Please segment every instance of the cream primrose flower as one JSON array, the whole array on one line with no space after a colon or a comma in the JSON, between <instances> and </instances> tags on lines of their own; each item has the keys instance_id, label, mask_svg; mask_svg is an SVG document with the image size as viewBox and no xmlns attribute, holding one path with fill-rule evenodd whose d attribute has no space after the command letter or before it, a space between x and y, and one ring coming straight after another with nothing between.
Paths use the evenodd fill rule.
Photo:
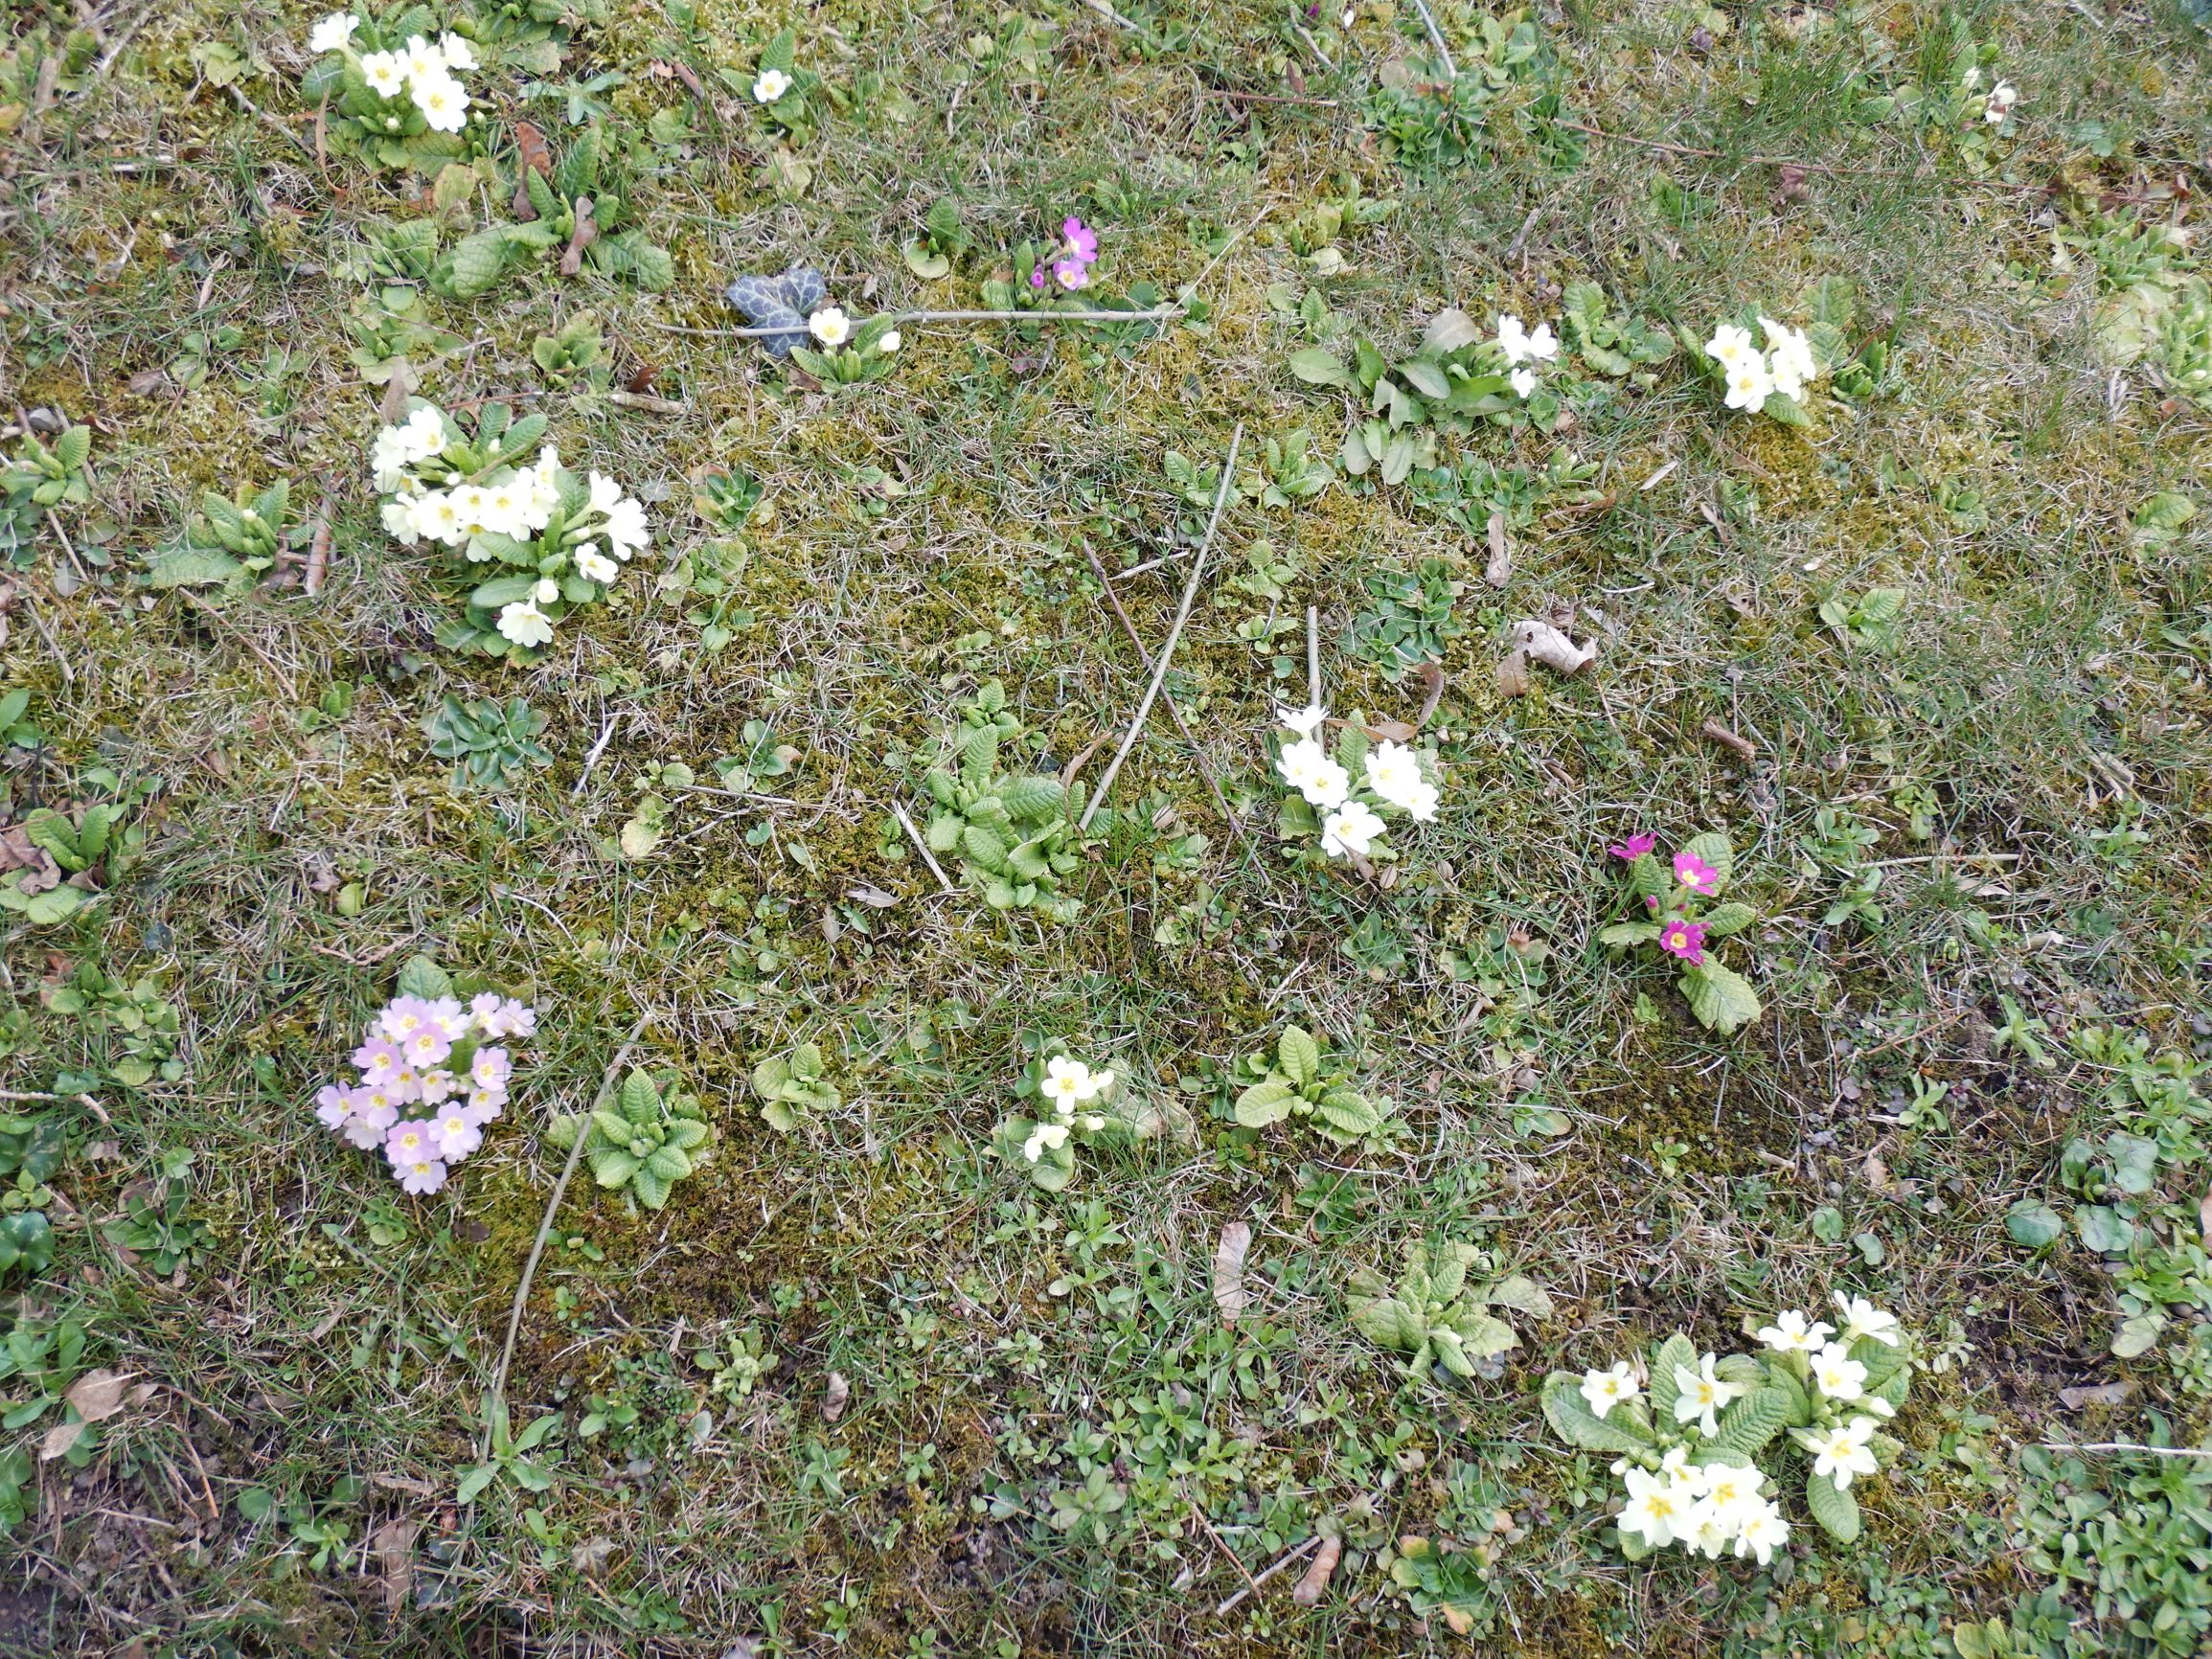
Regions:
<instances>
[{"instance_id":1,"label":"cream primrose flower","mask_svg":"<svg viewBox=\"0 0 2212 1659\"><path fill-rule=\"evenodd\" d=\"M1988 98L1984 115L1985 122L1991 125L2001 124L2019 101L2018 90L2008 81L1998 80L1993 88Z\"/></svg>"},{"instance_id":2,"label":"cream primrose flower","mask_svg":"<svg viewBox=\"0 0 2212 1659\"><path fill-rule=\"evenodd\" d=\"M406 90L408 80L403 60L397 53L377 52L366 55L359 60L359 67L365 80L372 90L382 98L395 98Z\"/></svg>"},{"instance_id":3,"label":"cream primrose flower","mask_svg":"<svg viewBox=\"0 0 2212 1659\"><path fill-rule=\"evenodd\" d=\"M541 606L555 602L559 596L559 585L551 579L541 579L536 583L533 591L533 602Z\"/></svg>"},{"instance_id":4,"label":"cream primrose flower","mask_svg":"<svg viewBox=\"0 0 2212 1659\"><path fill-rule=\"evenodd\" d=\"M470 43L465 38L450 32L441 34L437 46L445 66L451 71L470 70L478 67L478 59Z\"/></svg>"},{"instance_id":5,"label":"cream primrose flower","mask_svg":"<svg viewBox=\"0 0 2212 1659\"><path fill-rule=\"evenodd\" d=\"M1301 739L1311 739L1326 718L1326 712L1318 703L1294 711L1278 706L1275 711L1278 720Z\"/></svg>"},{"instance_id":6,"label":"cream primrose flower","mask_svg":"<svg viewBox=\"0 0 2212 1659\"><path fill-rule=\"evenodd\" d=\"M388 534L402 545L413 547L420 537L414 520L415 499L404 495L384 503L379 510L380 521Z\"/></svg>"},{"instance_id":7,"label":"cream primrose flower","mask_svg":"<svg viewBox=\"0 0 2212 1659\"><path fill-rule=\"evenodd\" d=\"M1961 84L1964 89L1971 92L1979 86L1982 77L1982 71L1978 65L1971 65L1962 73Z\"/></svg>"},{"instance_id":8,"label":"cream primrose flower","mask_svg":"<svg viewBox=\"0 0 2212 1659\"><path fill-rule=\"evenodd\" d=\"M1348 796L1349 779L1343 767L1327 755L1318 742L1309 738L1285 746L1278 757L1277 767L1285 782L1294 788L1315 808L1326 812L1343 805Z\"/></svg>"},{"instance_id":9,"label":"cream primrose flower","mask_svg":"<svg viewBox=\"0 0 2212 1659\"><path fill-rule=\"evenodd\" d=\"M1037 1163L1046 1148L1059 1148L1066 1144L1070 1131L1070 1124L1056 1122L1037 1125L1023 1145L1023 1154L1027 1161Z\"/></svg>"},{"instance_id":10,"label":"cream primrose flower","mask_svg":"<svg viewBox=\"0 0 2212 1659\"><path fill-rule=\"evenodd\" d=\"M319 19L312 28L308 42L309 50L317 54L343 51L351 44L352 37L358 26L358 22L352 12L332 12Z\"/></svg>"},{"instance_id":11,"label":"cream primrose flower","mask_svg":"<svg viewBox=\"0 0 2212 1659\"><path fill-rule=\"evenodd\" d=\"M851 336L852 325L846 312L840 307L827 306L813 312L809 319L810 331L824 349L834 350L844 345Z\"/></svg>"},{"instance_id":12,"label":"cream primrose flower","mask_svg":"<svg viewBox=\"0 0 2212 1659\"><path fill-rule=\"evenodd\" d=\"M1675 1375L1678 1391L1674 1409L1677 1424L1697 1423L1701 1433L1708 1439L1718 1434L1717 1413L1737 1398L1749 1392L1750 1385L1719 1378L1715 1371L1717 1356L1709 1352L1702 1356L1697 1371L1676 1365Z\"/></svg>"},{"instance_id":13,"label":"cream primrose flower","mask_svg":"<svg viewBox=\"0 0 2212 1659\"><path fill-rule=\"evenodd\" d=\"M462 513L449 491L431 491L414 499L410 514L414 530L447 546L457 545L467 537L467 530Z\"/></svg>"},{"instance_id":14,"label":"cream primrose flower","mask_svg":"<svg viewBox=\"0 0 2212 1659\"><path fill-rule=\"evenodd\" d=\"M1696 1501L1676 1483L1642 1468L1630 1466L1623 1474L1629 1497L1617 1523L1623 1532L1637 1534L1653 1548L1674 1542L1687 1526Z\"/></svg>"},{"instance_id":15,"label":"cream primrose flower","mask_svg":"<svg viewBox=\"0 0 2212 1659\"><path fill-rule=\"evenodd\" d=\"M1351 800L1328 815L1323 824L1321 843L1324 852L1328 856L1367 855L1375 840L1385 831L1384 821L1361 802Z\"/></svg>"},{"instance_id":16,"label":"cream primrose flower","mask_svg":"<svg viewBox=\"0 0 2212 1659\"><path fill-rule=\"evenodd\" d=\"M1880 1308L1864 1298L1835 1292L1833 1298L1844 1322L1839 1340L1845 1347L1862 1338L1868 1338L1893 1348L1900 1344L1900 1326L1896 1316Z\"/></svg>"},{"instance_id":17,"label":"cream primrose flower","mask_svg":"<svg viewBox=\"0 0 2212 1659\"><path fill-rule=\"evenodd\" d=\"M1783 1352L1812 1352L1820 1348L1834 1329L1824 1321L1808 1325L1808 1316L1801 1311L1786 1310L1777 1314L1773 1325L1762 1328L1755 1333L1757 1340L1772 1351Z\"/></svg>"},{"instance_id":18,"label":"cream primrose flower","mask_svg":"<svg viewBox=\"0 0 2212 1659\"><path fill-rule=\"evenodd\" d=\"M412 99L431 128L449 133L459 133L466 123L469 98L458 80L441 69L437 75L416 80L412 85Z\"/></svg>"},{"instance_id":19,"label":"cream primrose flower","mask_svg":"<svg viewBox=\"0 0 2212 1659\"><path fill-rule=\"evenodd\" d=\"M1501 314L1497 321L1498 345L1509 364L1518 366L1529 362L1555 359L1559 351L1559 342L1548 323L1539 323L1534 330L1527 330L1516 314Z\"/></svg>"},{"instance_id":20,"label":"cream primrose flower","mask_svg":"<svg viewBox=\"0 0 2212 1659\"><path fill-rule=\"evenodd\" d=\"M782 69L764 68L759 72L750 91L756 102L763 104L771 104L782 99L789 90L792 84L792 77Z\"/></svg>"},{"instance_id":21,"label":"cream primrose flower","mask_svg":"<svg viewBox=\"0 0 2212 1659\"><path fill-rule=\"evenodd\" d=\"M1820 366L1805 332L1762 315L1760 321L1769 345L1768 367L1776 391L1794 399L1820 375Z\"/></svg>"},{"instance_id":22,"label":"cream primrose flower","mask_svg":"<svg viewBox=\"0 0 2212 1659\"><path fill-rule=\"evenodd\" d=\"M1705 353L1727 370L1758 356L1748 330L1737 326L1723 323L1717 326L1714 334L1705 344Z\"/></svg>"},{"instance_id":23,"label":"cream primrose flower","mask_svg":"<svg viewBox=\"0 0 2212 1659\"><path fill-rule=\"evenodd\" d=\"M1704 1488L1693 1515L1699 1547L1711 1558L1717 1558L1723 1547L1735 1538L1745 1517L1757 1507L1765 1507L1759 1489L1763 1477L1757 1468L1720 1464L1704 1466Z\"/></svg>"},{"instance_id":24,"label":"cream primrose flower","mask_svg":"<svg viewBox=\"0 0 2212 1659\"><path fill-rule=\"evenodd\" d=\"M577 548L574 555L577 570L586 579L603 584L611 583L619 574L621 566L613 560L599 553L593 544L587 542Z\"/></svg>"},{"instance_id":25,"label":"cream primrose flower","mask_svg":"<svg viewBox=\"0 0 2212 1659\"><path fill-rule=\"evenodd\" d=\"M1060 1119L1069 1119L1077 1105L1092 1101L1112 1084L1114 1075L1110 1070L1093 1074L1085 1063L1063 1057L1054 1057L1048 1061L1041 1092Z\"/></svg>"},{"instance_id":26,"label":"cream primrose flower","mask_svg":"<svg viewBox=\"0 0 2212 1659\"><path fill-rule=\"evenodd\" d=\"M554 636L553 623L538 610L535 602L518 602L507 604L500 611L497 622L497 632L515 645L527 648L548 644Z\"/></svg>"},{"instance_id":27,"label":"cream primrose flower","mask_svg":"<svg viewBox=\"0 0 2212 1659\"><path fill-rule=\"evenodd\" d=\"M526 536L527 527L524 521L529 496L516 479L510 477L487 485L483 490L482 522L485 529L520 539Z\"/></svg>"},{"instance_id":28,"label":"cream primrose flower","mask_svg":"<svg viewBox=\"0 0 2212 1659\"><path fill-rule=\"evenodd\" d=\"M404 429L387 427L380 430L372 443L371 458L374 483L379 493L392 494L400 491L408 482L407 468L412 460Z\"/></svg>"},{"instance_id":29,"label":"cream primrose flower","mask_svg":"<svg viewBox=\"0 0 2212 1659\"><path fill-rule=\"evenodd\" d=\"M1739 1519L1733 1552L1738 1559L1751 1554L1762 1567L1767 1565L1774 1550L1787 1542L1790 1529L1777 1505L1762 1498L1755 1508L1747 1508Z\"/></svg>"},{"instance_id":30,"label":"cream primrose flower","mask_svg":"<svg viewBox=\"0 0 2212 1659\"><path fill-rule=\"evenodd\" d=\"M1846 1425L1829 1429L1791 1428L1790 1434L1814 1459L1814 1474L1829 1478L1838 1489L1846 1489L1857 1475L1877 1475L1880 1466L1869 1444L1878 1425L1872 1417L1855 1415Z\"/></svg>"},{"instance_id":31,"label":"cream primrose flower","mask_svg":"<svg viewBox=\"0 0 2212 1659\"><path fill-rule=\"evenodd\" d=\"M1810 1369L1812 1379L1824 1397L1830 1399L1849 1402L1863 1397L1867 1367L1849 1358L1848 1349L1830 1343L1812 1358Z\"/></svg>"},{"instance_id":32,"label":"cream primrose flower","mask_svg":"<svg viewBox=\"0 0 2212 1659\"><path fill-rule=\"evenodd\" d=\"M399 54L410 82L417 84L448 77L447 65L442 51L420 34L409 37L403 50Z\"/></svg>"},{"instance_id":33,"label":"cream primrose flower","mask_svg":"<svg viewBox=\"0 0 2212 1659\"><path fill-rule=\"evenodd\" d=\"M1642 1392L1631 1362L1623 1359L1605 1371L1593 1370L1586 1372L1579 1390L1595 1416L1604 1420L1615 1405L1627 1403L1640 1398Z\"/></svg>"},{"instance_id":34,"label":"cream primrose flower","mask_svg":"<svg viewBox=\"0 0 2212 1659\"><path fill-rule=\"evenodd\" d=\"M877 342L877 349L879 353L886 355L895 353L903 342L900 330L892 329L883 333Z\"/></svg>"},{"instance_id":35,"label":"cream primrose flower","mask_svg":"<svg viewBox=\"0 0 2212 1659\"><path fill-rule=\"evenodd\" d=\"M1380 799L1406 811L1415 821L1427 822L1435 819L1439 798L1437 789L1423 774L1417 755L1409 746L1385 739L1368 753L1363 763L1368 785Z\"/></svg>"},{"instance_id":36,"label":"cream primrose flower","mask_svg":"<svg viewBox=\"0 0 2212 1659\"><path fill-rule=\"evenodd\" d=\"M435 407L424 405L413 411L402 425L397 429L409 466L419 464L439 455L446 444L443 417Z\"/></svg>"},{"instance_id":37,"label":"cream primrose flower","mask_svg":"<svg viewBox=\"0 0 2212 1659\"><path fill-rule=\"evenodd\" d=\"M1535 371L1524 366L1514 369L1509 375L1509 383L1516 394L1524 400L1532 397L1540 383Z\"/></svg>"},{"instance_id":38,"label":"cream primrose flower","mask_svg":"<svg viewBox=\"0 0 2212 1659\"><path fill-rule=\"evenodd\" d=\"M1767 398L1774 390L1773 379L1763 358L1755 353L1727 371L1725 402L1727 407L1756 414L1762 410Z\"/></svg>"},{"instance_id":39,"label":"cream primrose flower","mask_svg":"<svg viewBox=\"0 0 2212 1659\"><path fill-rule=\"evenodd\" d=\"M650 539L642 504L633 498L625 497L606 510L602 530L615 557L627 562L633 553L648 548Z\"/></svg>"}]
</instances>

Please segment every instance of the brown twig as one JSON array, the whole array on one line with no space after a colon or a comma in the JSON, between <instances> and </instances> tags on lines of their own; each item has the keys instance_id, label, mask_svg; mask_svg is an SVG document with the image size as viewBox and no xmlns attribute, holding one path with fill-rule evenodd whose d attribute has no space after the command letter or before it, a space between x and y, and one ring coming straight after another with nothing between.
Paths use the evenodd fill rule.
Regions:
<instances>
[{"instance_id":1,"label":"brown twig","mask_svg":"<svg viewBox=\"0 0 2212 1659\"><path fill-rule=\"evenodd\" d=\"M1215 1608L1215 1617L1225 1616L1262 1585L1316 1549L1322 1541L1322 1534L1316 1534L1255 1575L1248 1575L1248 1587L1233 1594Z\"/></svg>"},{"instance_id":2,"label":"brown twig","mask_svg":"<svg viewBox=\"0 0 2212 1659\"><path fill-rule=\"evenodd\" d=\"M1457 71L1444 35L1425 0L1412 0L1432 43L1436 48L1448 80L1456 82Z\"/></svg>"},{"instance_id":3,"label":"brown twig","mask_svg":"<svg viewBox=\"0 0 2212 1659\"><path fill-rule=\"evenodd\" d=\"M935 857L926 841L901 804L895 799L891 803L893 812L946 893L952 894L957 891Z\"/></svg>"},{"instance_id":4,"label":"brown twig","mask_svg":"<svg viewBox=\"0 0 2212 1659\"><path fill-rule=\"evenodd\" d=\"M1700 734L1707 739L1728 749L1742 760L1747 762L1755 759L1758 752L1756 744L1728 728L1717 719L1709 718L1701 725Z\"/></svg>"},{"instance_id":5,"label":"brown twig","mask_svg":"<svg viewBox=\"0 0 2212 1659\"><path fill-rule=\"evenodd\" d=\"M1178 728L1192 747L1195 758L1223 817L1250 850L1252 844L1244 828L1230 807L1220 784L1209 764L1202 749L1171 693L1163 691L1163 697ZM1083 552L1101 584L1106 598L1145 670L1151 672L1153 663L1106 574L1089 542L1084 540Z\"/></svg>"},{"instance_id":6,"label":"brown twig","mask_svg":"<svg viewBox=\"0 0 2212 1659\"><path fill-rule=\"evenodd\" d=\"M1190 1511L1220 1551L1235 1567L1246 1583L1246 1594L1257 1594L1259 1582L1238 1556L1224 1541L1195 1500L1186 1498Z\"/></svg>"},{"instance_id":7,"label":"brown twig","mask_svg":"<svg viewBox=\"0 0 2212 1659\"><path fill-rule=\"evenodd\" d=\"M304 593L311 599L319 594L327 577L331 543L331 500L326 496L318 508L308 553L303 572L302 586Z\"/></svg>"}]
</instances>

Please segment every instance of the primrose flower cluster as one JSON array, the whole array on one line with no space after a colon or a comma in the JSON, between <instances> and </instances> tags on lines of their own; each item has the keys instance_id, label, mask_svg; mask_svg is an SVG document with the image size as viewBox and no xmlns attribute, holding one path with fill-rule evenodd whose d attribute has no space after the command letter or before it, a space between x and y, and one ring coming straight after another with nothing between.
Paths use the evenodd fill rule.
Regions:
<instances>
[{"instance_id":1,"label":"primrose flower cluster","mask_svg":"<svg viewBox=\"0 0 2212 1659\"><path fill-rule=\"evenodd\" d=\"M1746 328L1721 322L1703 347L1706 354L1720 370L1725 389L1725 406L1753 414L1767 412L1768 399L1779 397L1795 405L1809 387L1822 377L1824 370L1807 333L1761 314L1758 320L1767 344L1761 350Z\"/></svg>"},{"instance_id":2,"label":"primrose flower cluster","mask_svg":"<svg viewBox=\"0 0 2212 1659\"><path fill-rule=\"evenodd\" d=\"M401 137L425 130L458 135L465 125L471 98L455 72L475 69L479 62L468 40L448 31L433 42L420 34L409 35L399 47L359 52L355 39L364 24L353 11L340 11L322 16L309 33L308 48L319 55L338 55L348 114L361 121L368 132Z\"/></svg>"},{"instance_id":3,"label":"primrose flower cluster","mask_svg":"<svg viewBox=\"0 0 2212 1659\"><path fill-rule=\"evenodd\" d=\"M1712 945L1751 926L1757 915L1748 905L1735 901L1716 903L1733 871L1733 851L1726 837L1714 831L1694 837L1664 863L1655 855L1656 835L1640 831L1608 848L1608 854L1627 863L1632 892L1639 898L1649 920L1614 923L1601 930L1599 943L1615 948L1653 943L1676 965L1681 988L1699 1022L1725 1034L1759 1016L1762 1005L1748 982L1715 957Z\"/></svg>"},{"instance_id":4,"label":"primrose flower cluster","mask_svg":"<svg viewBox=\"0 0 2212 1659\"><path fill-rule=\"evenodd\" d=\"M552 444L543 444L528 465L522 459L544 429L541 417L509 425L504 408L488 409L473 439L466 435L435 405L418 402L401 424L381 428L373 444L371 460L385 531L405 546L427 540L453 551L467 568L502 565L516 573L479 582L469 595L470 626L445 642L502 655L540 648L553 639L556 624L577 606L600 600L628 560L651 542L643 506L610 478L592 470L582 480L562 466Z\"/></svg>"},{"instance_id":5,"label":"primrose flower cluster","mask_svg":"<svg viewBox=\"0 0 2212 1659\"><path fill-rule=\"evenodd\" d=\"M1836 1294L1838 1323L1813 1320L1801 1310L1784 1310L1753 1333L1764 1351L1758 1355L1699 1353L1684 1335L1672 1335L1644 1360L1627 1359L1581 1374L1554 1372L1543 1386L1545 1415L1562 1437L1584 1448L1620 1453L1610 1470L1624 1483L1618 1525L1624 1551L1634 1558L1673 1544L1716 1559L1725 1551L1765 1564L1791 1532L1775 1493L1780 1489L1754 1459L1784 1431L1810 1462L1804 1477L1807 1505L1821 1527L1843 1542L1857 1536L1859 1517L1852 1483L1878 1473L1877 1435L1906 1398L1911 1372L1899 1320L1863 1298Z\"/></svg>"},{"instance_id":6,"label":"primrose flower cluster","mask_svg":"<svg viewBox=\"0 0 2212 1659\"><path fill-rule=\"evenodd\" d=\"M1121 1115L1106 1109L1116 1088L1116 1074L1110 1069L1095 1070L1067 1053L1065 1043L1056 1038L1024 1071L1015 1091L1018 1098L1035 1102L1034 1112L1017 1112L1000 1125L995 1138L1002 1158L1043 1190L1060 1191L1074 1173L1074 1145L1131 1127Z\"/></svg>"},{"instance_id":7,"label":"primrose flower cluster","mask_svg":"<svg viewBox=\"0 0 2212 1659\"><path fill-rule=\"evenodd\" d=\"M1540 323L1531 331L1517 315L1506 312L1497 318L1496 347L1509 367L1508 381L1516 395L1524 400L1533 396L1540 383L1534 364L1557 361L1561 345L1549 323Z\"/></svg>"},{"instance_id":8,"label":"primrose flower cluster","mask_svg":"<svg viewBox=\"0 0 2212 1659\"><path fill-rule=\"evenodd\" d=\"M1031 287L1041 291L1046 285L1046 269L1064 291L1075 291L1088 285L1089 268L1100 258L1097 233L1084 225L1078 216L1069 215L1061 223L1062 241L1041 251L1027 250L1033 265L1028 277Z\"/></svg>"},{"instance_id":9,"label":"primrose flower cluster","mask_svg":"<svg viewBox=\"0 0 2212 1659\"><path fill-rule=\"evenodd\" d=\"M1401 812L1421 824L1435 820L1441 797L1432 758L1390 739L1373 742L1358 727L1347 724L1333 755L1319 739L1327 711L1316 705L1295 711L1278 708L1277 715L1293 739L1280 746L1275 768L1298 799L1285 804L1284 830L1294 836L1317 827L1323 852L1330 857L1371 857L1387 830L1385 814Z\"/></svg>"},{"instance_id":10,"label":"primrose flower cluster","mask_svg":"<svg viewBox=\"0 0 2212 1659\"><path fill-rule=\"evenodd\" d=\"M481 1147L485 1126L499 1116L509 1096L513 1058L502 1039L534 1035L537 1014L528 1004L486 992L465 1005L456 997L399 994L377 1015L353 1059L360 1074L357 1084L328 1084L316 1094L319 1120L361 1150L381 1149L405 1193L433 1193L445 1185L451 1167Z\"/></svg>"}]
</instances>

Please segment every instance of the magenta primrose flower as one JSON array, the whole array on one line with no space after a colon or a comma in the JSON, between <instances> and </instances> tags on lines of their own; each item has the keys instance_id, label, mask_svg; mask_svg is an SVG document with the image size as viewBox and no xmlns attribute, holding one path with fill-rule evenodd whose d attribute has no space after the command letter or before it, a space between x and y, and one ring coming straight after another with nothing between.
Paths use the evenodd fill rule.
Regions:
<instances>
[{"instance_id":1,"label":"magenta primrose flower","mask_svg":"<svg viewBox=\"0 0 2212 1659\"><path fill-rule=\"evenodd\" d=\"M1096 233L1084 225L1080 217L1071 215L1063 221L1062 230L1070 257L1085 265L1095 262L1100 255Z\"/></svg>"},{"instance_id":2,"label":"magenta primrose flower","mask_svg":"<svg viewBox=\"0 0 2212 1659\"><path fill-rule=\"evenodd\" d=\"M1662 949L1694 966L1701 965L1703 958L1702 947L1706 930L1704 924L1684 920L1668 922L1662 926L1658 942Z\"/></svg>"},{"instance_id":3,"label":"magenta primrose flower","mask_svg":"<svg viewBox=\"0 0 2212 1659\"><path fill-rule=\"evenodd\" d=\"M1608 846L1608 852L1612 856L1630 862L1652 852L1655 845L1656 835L1652 832L1641 832L1629 836L1625 841Z\"/></svg>"},{"instance_id":4,"label":"magenta primrose flower","mask_svg":"<svg viewBox=\"0 0 2212 1659\"><path fill-rule=\"evenodd\" d=\"M1676 853L1673 860L1673 872L1676 883L1707 897L1717 895L1720 878L1718 871L1684 850Z\"/></svg>"}]
</instances>

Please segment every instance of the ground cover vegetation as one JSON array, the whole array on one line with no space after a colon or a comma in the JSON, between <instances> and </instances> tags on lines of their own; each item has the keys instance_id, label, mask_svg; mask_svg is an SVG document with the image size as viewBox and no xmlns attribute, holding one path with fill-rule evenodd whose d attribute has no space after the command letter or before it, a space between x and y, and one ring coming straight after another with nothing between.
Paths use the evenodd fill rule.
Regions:
<instances>
[{"instance_id":1,"label":"ground cover vegetation","mask_svg":"<svg viewBox=\"0 0 2212 1659\"><path fill-rule=\"evenodd\" d=\"M2195 1655L2212 1643L2212 14L2201 2L1299 0L421 0L353 6L14 0L0 47L0 1652L80 1654L1266 1655Z\"/></svg>"}]
</instances>

